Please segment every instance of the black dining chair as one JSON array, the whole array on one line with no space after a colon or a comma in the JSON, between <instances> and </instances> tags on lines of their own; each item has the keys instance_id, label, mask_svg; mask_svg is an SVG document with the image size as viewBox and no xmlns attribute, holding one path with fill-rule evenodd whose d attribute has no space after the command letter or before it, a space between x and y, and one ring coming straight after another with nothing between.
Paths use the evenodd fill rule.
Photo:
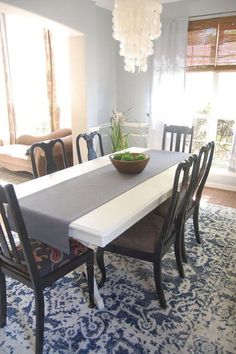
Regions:
<instances>
[{"instance_id":1,"label":"black dining chair","mask_svg":"<svg viewBox=\"0 0 236 354\"><path fill-rule=\"evenodd\" d=\"M215 145L214 140L205 145L201 147L198 158L197 173L195 178L194 185L186 211L185 216L185 220L188 220L192 215L193 219L194 230L197 243L201 245L201 241L199 229L199 218L200 204L203 190L209 174L213 159ZM183 259L185 262L187 261L184 243L182 247ZM184 241L184 237L182 237L183 243Z\"/></svg>"},{"instance_id":2,"label":"black dining chair","mask_svg":"<svg viewBox=\"0 0 236 354\"><path fill-rule=\"evenodd\" d=\"M50 142L40 142L32 144L29 151L32 165L32 169L34 178L39 178L39 171L37 171L42 169L39 161L44 164L45 174L50 174L59 170L65 168L69 167L69 163L64 144L62 139L59 138L48 141ZM43 152L44 160L40 159ZM35 167L38 166L38 170L37 167Z\"/></svg>"},{"instance_id":3,"label":"black dining chair","mask_svg":"<svg viewBox=\"0 0 236 354\"><path fill-rule=\"evenodd\" d=\"M82 163L82 158L80 144L81 139L85 140L87 147L87 154L88 160L92 160L97 158L97 154L94 147L94 138L97 137L98 137L99 148L100 152L100 156L104 156L104 152L101 134L98 132L92 132L88 134L87 133L81 134L78 135L76 139L76 144L78 159L79 163Z\"/></svg>"},{"instance_id":4,"label":"black dining chair","mask_svg":"<svg viewBox=\"0 0 236 354\"><path fill-rule=\"evenodd\" d=\"M101 271L102 277L99 286L103 286L106 279L106 271L104 263L104 252L107 251L147 261L152 262L154 267L154 279L159 300L161 307L166 308L166 302L162 285L161 265L163 256L169 251L172 245L174 245L175 255L177 265L180 277L184 277L184 272L181 254L181 245L182 221L186 206L188 193L190 193L190 172L196 160L196 156L190 156L189 159L178 164L175 175L172 193L168 211L165 217L161 217L151 212L122 234L116 239L103 248L99 247L97 251L97 265Z\"/></svg>"},{"instance_id":5,"label":"black dining chair","mask_svg":"<svg viewBox=\"0 0 236 354\"><path fill-rule=\"evenodd\" d=\"M15 194L14 188L11 184L4 187L0 186L0 327L6 326L7 308L7 292L5 275L15 279L33 289L36 311L36 353L40 354L43 350L44 324L44 297L43 290L53 285L55 281L74 270L82 264L86 264L87 268L89 296L89 306L94 308L94 252L74 239L70 238L70 254L65 254L57 250L42 242L29 238L18 201ZM11 229L14 223L13 229L17 232L17 239ZM55 262L53 260L55 257L55 252L57 256ZM9 219L9 212L11 215L11 222ZM8 215L5 211L8 210Z\"/></svg>"},{"instance_id":6,"label":"black dining chair","mask_svg":"<svg viewBox=\"0 0 236 354\"><path fill-rule=\"evenodd\" d=\"M195 235L197 243L201 243L199 228L199 215L200 203L202 194L212 163L214 152L215 143L212 141L207 144L201 147L197 158L195 174L192 175L192 186L191 192L189 196L189 201L188 201L184 218L184 223L193 215L193 222ZM153 211L160 216L165 216L168 210L171 199L168 199ZM184 236L184 226L183 228L183 234L181 239L182 247L182 257L184 262L187 262L185 247Z\"/></svg>"},{"instance_id":7,"label":"black dining chair","mask_svg":"<svg viewBox=\"0 0 236 354\"><path fill-rule=\"evenodd\" d=\"M187 152L191 153L194 129L193 125L191 128L186 126L170 125L165 124L164 126L163 135L162 146L162 150L174 151L179 152Z\"/></svg>"}]
</instances>

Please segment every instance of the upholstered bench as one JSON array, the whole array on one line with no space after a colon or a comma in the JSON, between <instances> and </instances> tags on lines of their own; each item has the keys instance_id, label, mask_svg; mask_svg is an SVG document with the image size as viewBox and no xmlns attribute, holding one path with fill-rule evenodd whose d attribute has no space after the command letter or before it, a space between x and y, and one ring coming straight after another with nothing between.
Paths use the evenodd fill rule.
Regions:
<instances>
[{"instance_id":1,"label":"upholstered bench","mask_svg":"<svg viewBox=\"0 0 236 354\"><path fill-rule=\"evenodd\" d=\"M59 138L63 140L67 154L70 166L74 165L73 164L72 143L72 134L71 129L65 128L54 131L48 135L42 136L38 136L25 135L19 136L16 140L16 144L0 146L0 166L13 171L26 171L32 173L32 169L30 157L28 153L28 150L33 143L38 142ZM44 168L45 164L45 160L42 153L38 158L37 161L39 173L41 176L45 174ZM61 154L60 149L55 149L55 154L60 166Z\"/></svg>"}]
</instances>

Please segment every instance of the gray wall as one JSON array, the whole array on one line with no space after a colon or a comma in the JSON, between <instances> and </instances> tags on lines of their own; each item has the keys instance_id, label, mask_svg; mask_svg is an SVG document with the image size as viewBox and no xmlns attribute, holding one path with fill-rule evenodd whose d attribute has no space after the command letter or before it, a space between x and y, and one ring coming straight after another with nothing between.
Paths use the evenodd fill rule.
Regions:
<instances>
[{"instance_id":1,"label":"gray wall","mask_svg":"<svg viewBox=\"0 0 236 354\"><path fill-rule=\"evenodd\" d=\"M116 57L114 49L115 43L111 35L112 19L110 11L96 7L92 0L6 0L5 3L15 6L50 19L84 33L86 38L87 92L87 100L88 122L90 127L98 124L107 122L110 115L111 111L115 106L115 93L116 89L115 76Z\"/></svg>"},{"instance_id":2,"label":"gray wall","mask_svg":"<svg viewBox=\"0 0 236 354\"><path fill-rule=\"evenodd\" d=\"M114 110L116 105L116 60L115 41L112 37L111 28L112 30L112 21L111 12L97 7L96 14L96 51L97 81L97 124L105 123L109 120L112 110Z\"/></svg>"},{"instance_id":3,"label":"gray wall","mask_svg":"<svg viewBox=\"0 0 236 354\"><path fill-rule=\"evenodd\" d=\"M223 12L236 11L236 0L184 0L180 2L169 3L164 5L163 16L166 17L178 17L186 15L187 16L205 15L209 14L209 15Z\"/></svg>"},{"instance_id":4,"label":"gray wall","mask_svg":"<svg viewBox=\"0 0 236 354\"><path fill-rule=\"evenodd\" d=\"M117 109L120 111L125 111L131 107L130 116L130 120L135 121L144 122L148 121L147 114L149 111L149 106L151 87L151 74L150 66L151 60L149 60L148 66L149 70L146 72L134 73L134 74L126 72L124 69L124 58L119 56L118 51L119 49L117 45L117 88L116 92L117 104Z\"/></svg>"}]
</instances>

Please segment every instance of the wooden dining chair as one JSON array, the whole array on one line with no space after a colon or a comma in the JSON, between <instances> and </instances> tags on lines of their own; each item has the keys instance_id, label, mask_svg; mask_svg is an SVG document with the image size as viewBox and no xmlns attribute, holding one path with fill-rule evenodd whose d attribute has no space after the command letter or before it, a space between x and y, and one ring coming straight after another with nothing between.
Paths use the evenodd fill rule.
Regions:
<instances>
[{"instance_id":1,"label":"wooden dining chair","mask_svg":"<svg viewBox=\"0 0 236 354\"><path fill-rule=\"evenodd\" d=\"M194 230L197 243L201 245L201 241L199 229L199 216L200 204L203 190L209 174L213 159L215 143L212 141L205 145L201 147L198 157L197 172L196 177L195 175L194 185L186 211L185 216L185 220L186 222L192 215L193 219ZM183 260L187 263L187 259L185 249L184 237L182 237L183 244L182 247Z\"/></svg>"},{"instance_id":2,"label":"wooden dining chair","mask_svg":"<svg viewBox=\"0 0 236 354\"><path fill-rule=\"evenodd\" d=\"M7 309L6 305L7 301L7 293L5 276L15 279L33 289L36 311L36 353L40 354L43 350L44 324L44 297L43 290L55 283L55 281L74 270L81 265L86 263L88 278L89 300L89 306L94 308L94 252L77 241L71 238L70 241L70 254L65 254L58 250L53 248L46 244L36 240L29 238L18 201L16 197L14 189L12 185L7 185L4 187L0 186L0 327L6 326ZM17 232L17 239L11 231L12 221L14 225L13 229ZM11 216L11 222L9 219L9 212Z\"/></svg>"},{"instance_id":3,"label":"wooden dining chair","mask_svg":"<svg viewBox=\"0 0 236 354\"><path fill-rule=\"evenodd\" d=\"M195 172L192 176L191 180L192 186L191 192L189 195L189 199L187 204L186 211L184 217L184 224L193 215L193 222L195 235L197 243L201 244L201 240L199 230L199 215L200 203L202 194L212 163L214 152L215 143L212 141L207 144L201 147L197 159ZM160 216L164 217L168 211L169 205L171 202L171 198L168 199L153 211ZM182 258L184 262L187 262L185 247L184 228L183 226L183 234L181 239L182 249Z\"/></svg>"},{"instance_id":4,"label":"wooden dining chair","mask_svg":"<svg viewBox=\"0 0 236 354\"><path fill-rule=\"evenodd\" d=\"M40 142L32 144L29 151L32 165L32 169L34 178L39 178L39 171L41 168L39 160L43 152L44 162L41 158L41 163L44 163L45 174L50 174L59 170L65 168L69 167L69 163L64 144L62 139L59 138L48 141L50 142ZM60 159L57 157L60 156ZM38 170L37 167L35 167L38 166ZM62 156L62 161L61 159Z\"/></svg>"},{"instance_id":5,"label":"wooden dining chair","mask_svg":"<svg viewBox=\"0 0 236 354\"><path fill-rule=\"evenodd\" d=\"M97 135L98 138L100 154L100 156L104 156L104 152L101 134L98 132L94 132L87 134L88 133L80 134L78 135L76 139L76 144L78 159L79 163L82 163L82 158L80 144L80 140L83 139L85 140L87 147L87 154L88 160L92 160L97 158L97 154L94 147L94 139Z\"/></svg>"},{"instance_id":6,"label":"wooden dining chair","mask_svg":"<svg viewBox=\"0 0 236 354\"><path fill-rule=\"evenodd\" d=\"M110 243L104 248L99 247L97 251L97 263L102 275L101 283L98 285L103 286L106 279L106 271L104 263L104 251L107 251L147 261L152 262L154 267L154 277L156 289L161 307L166 308L166 302L162 285L161 265L163 256L169 251L172 245L174 246L176 261L180 277L184 277L184 272L181 254L181 236L182 220L186 207L187 195L189 192L190 170L197 158L191 155L187 161L180 162L176 170L171 198L167 215L165 217L161 217L151 212L122 234L116 239Z\"/></svg>"},{"instance_id":7,"label":"wooden dining chair","mask_svg":"<svg viewBox=\"0 0 236 354\"><path fill-rule=\"evenodd\" d=\"M187 152L191 153L194 129L193 125L191 128L186 126L170 125L165 124L163 133L162 150L166 150L180 152Z\"/></svg>"}]
</instances>

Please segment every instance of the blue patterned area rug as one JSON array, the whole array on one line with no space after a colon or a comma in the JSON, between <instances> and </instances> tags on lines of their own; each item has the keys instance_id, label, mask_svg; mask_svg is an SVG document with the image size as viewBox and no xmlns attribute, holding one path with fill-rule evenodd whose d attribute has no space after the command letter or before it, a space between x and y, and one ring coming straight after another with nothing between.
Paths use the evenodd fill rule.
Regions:
<instances>
[{"instance_id":1,"label":"blue patterned area rug","mask_svg":"<svg viewBox=\"0 0 236 354\"><path fill-rule=\"evenodd\" d=\"M78 272L74 272L55 284L53 288L45 291L45 307L46 311L44 353L56 353L60 354L77 353L81 354L94 353L104 354L119 353L198 353L236 353L236 213L236 209L220 207L216 205L206 204L201 207L201 217L202 245L196 245L191 220L187 226L187 248L189 259L188 264L184 266L186 277L182 281L178 276L172 251L163 259L163 279L168 307L165 311L161 309L156 297L151 265L123 257L110 255L110 263L107 267L107 281L101 291L105 304L104 310L89 309L87 305L87 288L86 279ZM0 332L0 353L18 353L25 354L34 352L34 334L35 324L33 295L31 290L15 281L8 279L8 315L7 324Z\"/></svg>"}]
</instances>

